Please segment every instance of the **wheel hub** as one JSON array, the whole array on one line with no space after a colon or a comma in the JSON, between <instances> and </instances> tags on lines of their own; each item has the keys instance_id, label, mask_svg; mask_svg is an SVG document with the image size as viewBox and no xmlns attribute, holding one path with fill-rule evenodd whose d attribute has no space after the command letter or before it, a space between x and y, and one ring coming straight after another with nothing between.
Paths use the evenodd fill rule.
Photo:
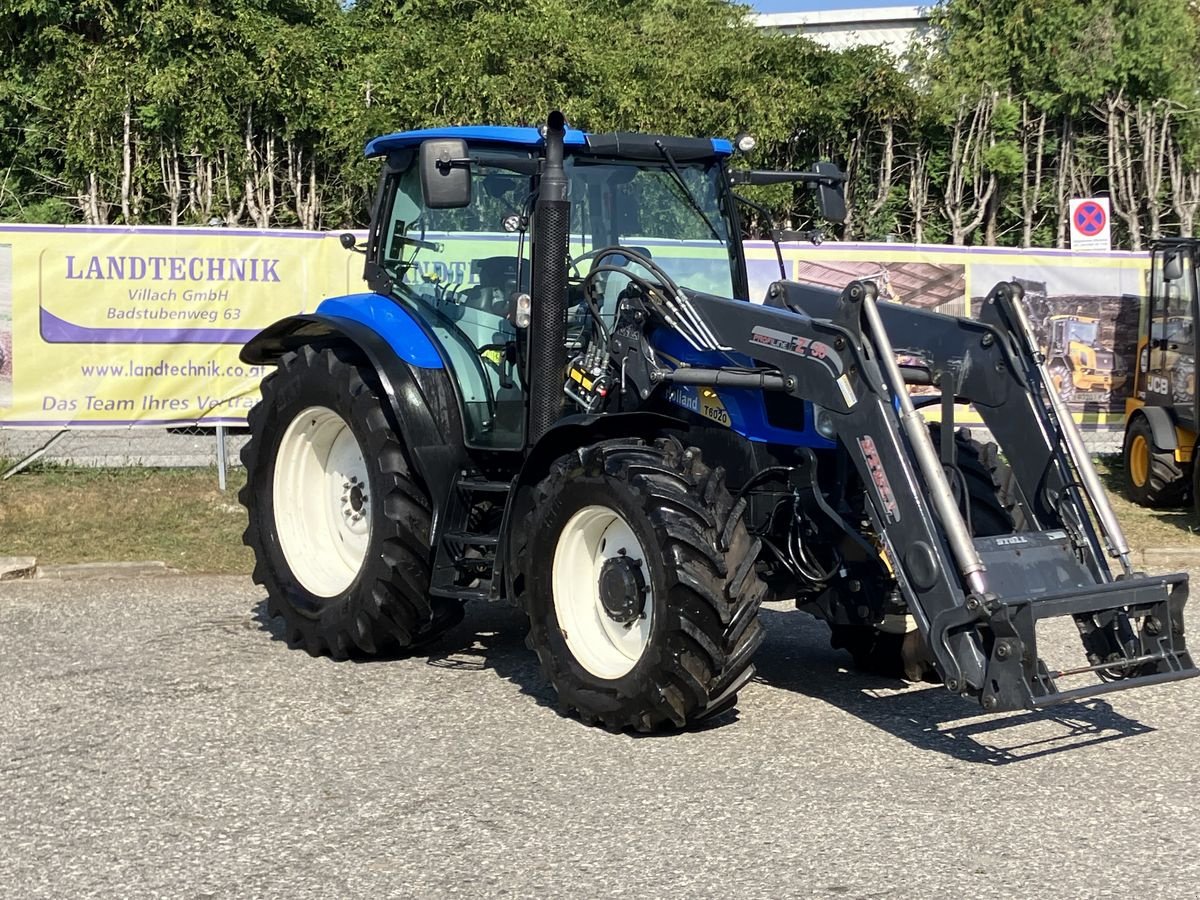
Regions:
<instances>
[{"instance_id":1,"label":"wheel hub","mask_svg":"<svg viewBox=\"0 0 1200 900\"><path fill-rule=\"evenodd\" d=\"M1137 434L1133 439L1129 456L1130 475L1134 484L1139 488L1144 487L1149 480L1150 462L1150 451L1148 443L1143 435Z\"/></svg>"},{"instance_id":2,"label":"wheel hub","mask_svg":"<svg viewBox=\"0 0 1200 900\"><path fill-rule=\"evenodd\" d=\"M644 611L647 589L641 561L633 559L625 554L607 559L601 567L599 579L599 596L605 612L610 619L622 625L627 625L642 617Z\"/></svg>"},{"instance_id":3,"label":"wheel hub","mask_svg":"<svg viewBox=\"0 0 1200 900\"><path fill-rule=\"evenodd\" d=\"M301 586L318 598L336 597L351 587L367 559L371 533L372 511L368 488L369 471L357 438L342 415L328 407L312 406L297 413L277 444L272 488L276 531L289 568Z\"/></svg>"},{"instance_id":4,"label":"wheel hub","mask_svg":"<svg viewBox=\"0 0 1200 900\"><path fill-rule=\"evenodd\" d=\"M350 476L349 480L343 483L340 501L343 516L353 522L357 522L365 516L365 511L369 498L365 490L366 485L355 476Z\"/></svg>"},{"instance_id":5,"label":"wheel hub","mask_svg":"<svg viewBox=\"0 0 1200 900\"><path fill-rule=\"evenodd\" d=\"M554 609L561 634L575 660L590 673L602 679L617 679L626 676L642 658L655 627L655 598L648 582L651 563L634 529L621 513L605 504L592 504L577 510L562 526L551 562L551 580Z\"/></svg>"}]
</instances>

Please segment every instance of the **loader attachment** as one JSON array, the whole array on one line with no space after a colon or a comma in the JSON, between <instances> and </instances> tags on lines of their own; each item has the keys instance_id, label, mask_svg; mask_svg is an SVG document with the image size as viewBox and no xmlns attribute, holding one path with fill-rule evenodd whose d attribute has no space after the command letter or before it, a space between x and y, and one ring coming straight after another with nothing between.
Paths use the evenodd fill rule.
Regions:
<instances>
[{"instance_id":1,"label":"loader attachment","mask_svg":"<svg viewBox=\"0 0 1200 900\"><path fill-rule=\"evenodd\" d=\"M1075 424L1048 385L1044 362L1022 311L1019 285L1002 283L989 294L978 319L965 319L877 301L875 285L856 281L839 293L788 282L772 284L765 306L752 309L694 295L694 304L731 348L753 357L760 373L774 369L777 387L819 405L866 486L872 534L949 690L976 699L988 711L1034 708L1122 689L1182 679L1199 674L1185 646L1183 612L1188 590L1186 574L1148 577L1131 571L1129 550ZM952 432L956 408L967 403L978 412L1013 473L1012 491L1021 524L1012 534L973 538L952 484L956 469ZM1039 654L1039 624L1065 616L1073 619L1085 652L1079 664L1052 668ZM937 448L906 384L919 382L939 388L943 439ZM898 354L919 356L924 366L920 379L897 364ZM1114 579L1105 549L1121 568Z\"/></svg>"},{"instance_id":2,"label":"loader attachment","mask_svg":"<svg viewBox=\"0 0 1200 900\"><path fill-rule=\"evenodd\" d=\"M1184 642L1183 611L1189 584L1186 574L1126 577L1098 585L1074 553L1066 531L1053 530L974 540L987 572L988 593L983 598L969 597L961 610L946 611L933 621L928 639L949 647L948 635L966 629L989 637L981 705L991 711L1036 708L1118 690L1181 679L1197 674ZM1073 617L1086 654L1086 664L1057 670L1049 668L1038 649L1038 624L1051 618ZM1090 683L1079 685L1080 677L1094 676Z\"/></svg>"}]
</instances>

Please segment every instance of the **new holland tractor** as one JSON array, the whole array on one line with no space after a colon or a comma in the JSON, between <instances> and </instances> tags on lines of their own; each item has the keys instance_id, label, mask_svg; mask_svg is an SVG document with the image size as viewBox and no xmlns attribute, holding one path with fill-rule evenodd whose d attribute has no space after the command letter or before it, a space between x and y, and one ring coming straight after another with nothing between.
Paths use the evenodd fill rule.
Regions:
<instances>
[{"instance_id":1,"label":"new holland tractor","mask_svg":"<svg viewBox=\"0 0 1200 900\"><path fill-rule=\"evenodd\" d=\"M460 620L465 601L506 601L525 611L529 644L565 710L610 729L680 727L728 710L752 675L763 598L786 600L829 623L835 641L862 662L936 680L989 711L1027 708L1196 675L1182 632L1186 575L1146 577L1131 572L1128 548L1075 428L1053 391L1015 285L997 284L976 321L878 302L873 284L855 281L839 292L778 279L752 304L734 184L806 183L829 219L844 215L840 173L828 163L804 172L734 171L726 140L568 130L557 112L544 127L455 127L403 132L372 139L365 150L384 162L364 255L367 292L332 299L265 329L243 349L244 361L270 366L243 457L250 478L242 494L257 579L293 645L338 658L413 650ZM1085 658L1056 669L1038 656L1037 624L1068 615L1077 624ZM953 423L969 403L1000 445L980 444ZM927 426L915 402L937 404L941 425ZM913 398L907 386L938 387Z\"/></svg>"}]
</instances>

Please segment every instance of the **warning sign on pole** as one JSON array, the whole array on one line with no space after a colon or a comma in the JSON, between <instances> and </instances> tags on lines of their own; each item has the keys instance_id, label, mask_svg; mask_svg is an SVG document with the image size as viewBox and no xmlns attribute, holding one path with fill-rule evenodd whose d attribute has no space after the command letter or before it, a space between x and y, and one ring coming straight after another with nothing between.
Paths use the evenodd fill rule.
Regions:
<instances>
[{"instance_id":1,"label":"warning sign on pole","mask_svg":"<svg viewBox=\"0 0 1200 900\"><path fill-rule=\"evenodd\" d=\"M1109 198L1071 199L1069 208L1071 241L1071 248L1077 250L1094 250L1107 251L1111 249L1111 223Z\"/></svg>"}]
</instances>

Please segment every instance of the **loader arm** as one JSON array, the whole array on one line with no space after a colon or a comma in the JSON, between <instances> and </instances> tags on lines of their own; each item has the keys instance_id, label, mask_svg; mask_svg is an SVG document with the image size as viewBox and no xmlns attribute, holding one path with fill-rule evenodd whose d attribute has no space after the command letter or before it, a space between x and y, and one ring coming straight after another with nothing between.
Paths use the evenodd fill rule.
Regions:
<instances>
[{"instance_id":1,"label":"loader arm","mask_svg":"<svg viewBox=\"0 0 1200 900\"><path fill-rule=\"evenodd\" d=\"M1111 512L1080 449L1073 422L1058 415L1045 396L1038 352L1015 324L1014 285L993 290L981 320L967 320L876 301L874 284L855 281L839 294L779 281L762 307L694 294L690 301L723 345L777 374L762 381L764 389L785 391L823 407L867 490L869 514L908 606L950 691L976 697L987 710L1030 708L1112 690L1197 675L1184 641L1182 611L1188 588L1185 574L1151 578L1126 572L1113 581L1092 517L1101 521L1109 544L1123 551L1123 538L1109 528ZM1008 536L973 539L951 496L943 466L918 413L913 410L893 348L918 349L930 363L930 379L952 401L973 403L1013 465L1029 530ZM1069 614L1077 623L1088 659L1085 665L1052 673L1037 654L1036 622ZM656 380L695 383L733 377L732 371L684 369L656 374ZM1055 678L1094 672L1103 682L1064 690ZM943 411L953 427L953 402L944 402Z\"/></svg>"}]
</instances>

